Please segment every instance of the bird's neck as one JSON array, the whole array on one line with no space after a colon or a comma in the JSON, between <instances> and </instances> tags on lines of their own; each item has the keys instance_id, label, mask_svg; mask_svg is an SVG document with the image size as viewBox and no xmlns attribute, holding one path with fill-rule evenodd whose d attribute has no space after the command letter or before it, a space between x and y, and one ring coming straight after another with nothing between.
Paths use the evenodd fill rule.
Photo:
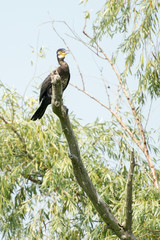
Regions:
<instances>
[{"instance_id":1,"label":"bird's neck","mask_svg":"<svg viewBox=\"0 0 160 240\"><path fill-rule=\"evenodd\" d=\"M63 65L64 61L64 58L57 58L59 64L62 65Z\"/></svg>"},{"instance_id":2,"label":"bird's neck","mask_svg":"<svg viewBox=\"0 0 160 240\"><path fill-rule=\"evenodd\" d=\"M65 59L58 59L58 62L60 66L62 69L66 69L68 66L68 64L63 60Z\"/></svg>"}]
</instances>

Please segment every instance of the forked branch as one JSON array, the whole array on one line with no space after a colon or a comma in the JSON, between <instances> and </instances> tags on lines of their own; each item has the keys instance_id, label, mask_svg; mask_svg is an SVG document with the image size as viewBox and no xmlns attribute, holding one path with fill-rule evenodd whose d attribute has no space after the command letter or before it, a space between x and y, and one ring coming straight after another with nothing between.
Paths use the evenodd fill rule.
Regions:
<instances>
[{"instance_id":1,"label":"forked branch","mask_svg":"<svg viewBox=\"0 0 160 240\"><path fill-rule=\"evenodd\" d=\"M89 177L87 172L84 166L81 158L77 140L70 123L70 120L68 115L68 111L64 105L61 97L62 95L62 91L60 76L56 74L52 74L51 76L52 80L52 108L54 113L59 117L63 131L67 140L69 147L69 152L70 150L69 156L71 160L73 168L74 174L79 184L83 189L93 204L95 208L101 217L104 221L109 227L120 239L124 239L128 240L131 239L135 240L136 239L133 234L132 234L131 238L128 237L128 233L124 228L115 218L110 209L104 200L100 197L91 180Z\"/></svg>"},{"instance_id":2,"label":"forked branch","mask_svg":"<svg viewBox=\"0 0 160 240\"><path fill-rule=\"evenodd\" d=\"M97 41L95 41L95 46L96 47L92 46L97 49L98 52L102 54L107 61L108 61L112 68L114 72L115 73L120 85L126 99L127 100L133 115L135 119L136 124L139 131L139 135L141 139L141 140L138 141L138 145L136 142L139 148L140 145L142 147L140 148L145 156L148 162L149 166L151 170L153 181L156 188L158 189L158 182L156 172L151 158L149 152L148 147L146 141L145 133L144 132L142 123L140 117L137 112L134 104L129 93L129 91L127 91L125 86L119 73L111 59L108 56ZM84 35L91 40L93 39L86 31L86 20L84 26L83 31Z\"/></svg>"}]
</instances>

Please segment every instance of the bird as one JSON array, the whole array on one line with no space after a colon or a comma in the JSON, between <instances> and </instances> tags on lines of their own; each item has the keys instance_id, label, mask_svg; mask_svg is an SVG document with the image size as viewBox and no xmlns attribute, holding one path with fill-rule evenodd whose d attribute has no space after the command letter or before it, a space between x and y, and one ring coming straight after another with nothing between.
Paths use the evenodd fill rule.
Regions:
<instances>
[{"instance_id":1,"label":"bird","mask_svg":"<svg viewBox=\"0 0 160 240\"><path fill-rule=\"evenodd\" d=\"M50 73L44 81L43 81L41 86L39 99L40 105L38 109L36 111L31 118L31 120L36 121L37 119L41 119L45 112L49 104L51 104L52 90L51 75ZM59 67L52 73L56 73L57 72L60 76L62 84L62 91L64 91L67 87L69 83L70 77L70 72L68 64L64 61L65 57L68 53L68 51L63 48L61 48L56 51L57 58L59 65Z\"/></svg>"}]
</instances>

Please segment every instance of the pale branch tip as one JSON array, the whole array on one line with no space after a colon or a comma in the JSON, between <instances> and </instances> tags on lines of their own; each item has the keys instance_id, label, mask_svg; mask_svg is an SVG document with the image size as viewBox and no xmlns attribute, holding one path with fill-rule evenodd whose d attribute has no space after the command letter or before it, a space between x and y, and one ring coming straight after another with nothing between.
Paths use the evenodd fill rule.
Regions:
<instances>
[{"instance_id":1,"label":"pale branch tip","mask_svg":"<svg viewBox=\"0 0 160 240\"><path fill-rule=\"evenodd\" d=\"M69 156L71 160L74 174L77 180L77 181L89 198L93 204L95 208L103 220L109 227L120 239L131 240L135 239L134 235L132 234L131 238L128 238L128 233L122 226L114 216L106 202L104 201L98 193L89 177L86 169L82 161L78 144L76 137L71 126L70 120L68 114L64 115L63 114L63 110L66 108L63 106L62 95L62 88L58 83L56 86L56 77L55 80L55 84L52 84L52 107L53 111L59 118L61 123L62 129L67 140L70 152ZM55 101L57 101L57 99L60 99L60 106L58 107L55 106ZM52 77L54 78L54 74Z\"/></svg>"},{"instance_id":2,"label":"pale branch tip","mask_svg":"<svg viewBox=\"0 0 160 240\"><path fill-rule=\"evenodd\" d=\"M52 70L50 74L51 74L51 83L54 85L60 84L61 83L61 79L57 71L53 72Z\"/></svg>"}]
</instances>

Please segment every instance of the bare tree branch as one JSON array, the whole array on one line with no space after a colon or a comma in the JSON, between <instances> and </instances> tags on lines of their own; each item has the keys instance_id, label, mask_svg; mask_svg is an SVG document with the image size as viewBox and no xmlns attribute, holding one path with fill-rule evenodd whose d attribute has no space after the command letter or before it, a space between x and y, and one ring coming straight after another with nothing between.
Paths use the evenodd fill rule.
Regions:
<instances>
[{"instance_id":1,"label":"bare tree branch","mask_svg":"<svg viewBox=\"0 0 160 240\"><path fill-rule=\"evenodd\" d=\"M84 81L83 76L78 63L73 53L64 39L58 32L54 26L54 22L56 22L52 20L51 22L52 26L52 28L60 39L61 39L69 51L73 58L75 62L81 78L83 90L85 90L85 85ZM67 23L62 21L62 23L64 23L69 29L71 32L71 29L68 25ZM60 20L59 22L61 22Z\"/></svg>"},{"instance_id":2,"label":"bare tree branch","mask_svg":"<svg viewBox=\"0 0 160 240\"><path fill-rule=\"evenodd\" d=\"M62 23L67 26L67 27L71 32L75 38L77 40L81 42L99 57L108 61L116 75L122 90L126 98L131 109L133 115L135 119L137 126L139 130L139 135L141 139L141 141L136 139L131 132L126 129L128 128L124 128L142 151L146 158L150 167L153 180L155 186L158 190L158 182L156 172L150 155L149 152L146 140L145 134L142 123L140 117L137 112L133 102L132 100L128 88L126 91L126 88L119 73L114 64L112 61L101 47L97 41L94 42L95 46L93 44L90 48L87 43L82 40L71 28L65 21L50 21L45 23L50 23L54 24L56 22ZM91 40L93 39L86 31L86 24L87 22L85 18L85 23L83 28L83 32L86 37ZM122 121L120 117L116 114L118 116L115 116L123 128L125 126ZM65 43L64 39L59 35L60 39ZM86 95L84 85L83 86L83 91ZM108 110L113 112L109 107ZM81 84L85 84L83 80ZM90 97L95 100L94 97ZM103 104L99 103L103 106L105 105ZM54 30L56 31L55 27Z\"/></svg>"},{"instance_id":3,"label":"bare tree branch","mask_svg":"<svg viewBox=\"0 0 160 240\"><path fill-rule=\"evenodd\" d=\"M65 21L55 21L51 20L53 21L49 21L42 24L40 25L51 23L53 27L54 30L64 43L67 47L69 49L65 41L56 30L53 24L55 23L55 22L64 24L70 31L73 35L75 39L81 42L99 57L108 61L116 75L122 90L126 98L131 109L133 115L135 119L137 126L139 130L139 135L141 139L141 143L139 138L139 141L135 141L133 137L133 133L131 137L131 132L127 131L130 136L135 142L140 149L141 149L147 160L150 168L154 184L157 189L159 188L158 185L157 175L149 152L146 140L146 138L142 123L140 117L137 112L130 95L128 88L126 91L126 88L119 73L114 64L112 61L101 47L97 41L94 42L95 46L93 44L90 48L87 43L82 40L72 29ZM86 31L86 25L87 21L85 18L85 23L83 28L83 32L86 37L91 40L93 39ZM84 82L79 66L77 66L78 70L80 74L82 80L83 90L85 90ZM119 122L123 128L122 122L119 116L120 121ZM72 55L75 61L76 60L74 56ZM77 65L77 61L76 64Z\"/></svg>"},{"instance_id":4,"label":"bare tree branch","mask_svg":"<svg viewBox=\"0 0 160 240\"><path fill-rule=\"evenodd\" d=\"M102 53L106 60L108 61L112 68L115 73L120 85L123 92L127 100L132 112L136 122L142 141L142 144L139 144L142 146L143 143L143 147L141 149L143 152L145 156L148 161L149 166L151 170L153 180L154 184L157 189L159 188L158 183L156 172L151 158L149 152L144 131L140 117L137 112L133 102L123 83L122 79L116 68L114 64L105 52L101 47L97 41L94 41L95 45L97 46L98 52ZM85 23L83 30L84 35L91 40L92 40L92 38L86 31L86 20Z\"/></svg>"},{"instance_id":5,"label":"bare tree branch","mask_svg":"<svg viewBox=\"0 0 160 240\"><path fill-rule=\"evenodd\" d=\"M60 76L56 74L55 75L51 74L52 82L52 107L53 111L59 118L61 123L62 129L64 133L68 143L70 152L69 155L70 158L72 163L74 174L79 184L83 189L84 190L103 220L109 227L120 239L124 239L128 240L131 239L135 240L136 239L132 233L132 235L130 239L128 236L128 232L124 230L124 229L121 225L115 218L110 209L106 203L99 195L92 183L84 166L81 158L77 140L74 133L72 128L70 122L67 109L66 108L63 104L62 98L62 89Z\"/></svg>"},{"instance_id":6,"label":"bare tree branch","mask_svg":"<svg viewBox=\"0 0 160 240\"><path fill-rule=\"evenodd\" d=\"M124 228L130 233L131 233L132 227L132 186L133 174L135 165L134 150L132 150L130 156L130 166L128 174L127 184L126 197L126 217L125 224Z\"/></svg>"},{"instance_id":7,"label":"bare tree branch","mask_svg":"<svg viewBox=\"0 0 160 240\"><path fill-rule=\"evenodd\" d=\"M142 146L137 138L136 139L134 135L127 126L122 120L121 117L108 106L103 103L99 100L97 99L86 91L83 90L77 86L71 83L69 84L74 87L78 90L82 92L91 98L95 101L97 102L103 107L110 111L111 114L117 119L119 123L122 127L129 135L141 150L143 151L143 146Z\"/></svg>"}]
</instances>

